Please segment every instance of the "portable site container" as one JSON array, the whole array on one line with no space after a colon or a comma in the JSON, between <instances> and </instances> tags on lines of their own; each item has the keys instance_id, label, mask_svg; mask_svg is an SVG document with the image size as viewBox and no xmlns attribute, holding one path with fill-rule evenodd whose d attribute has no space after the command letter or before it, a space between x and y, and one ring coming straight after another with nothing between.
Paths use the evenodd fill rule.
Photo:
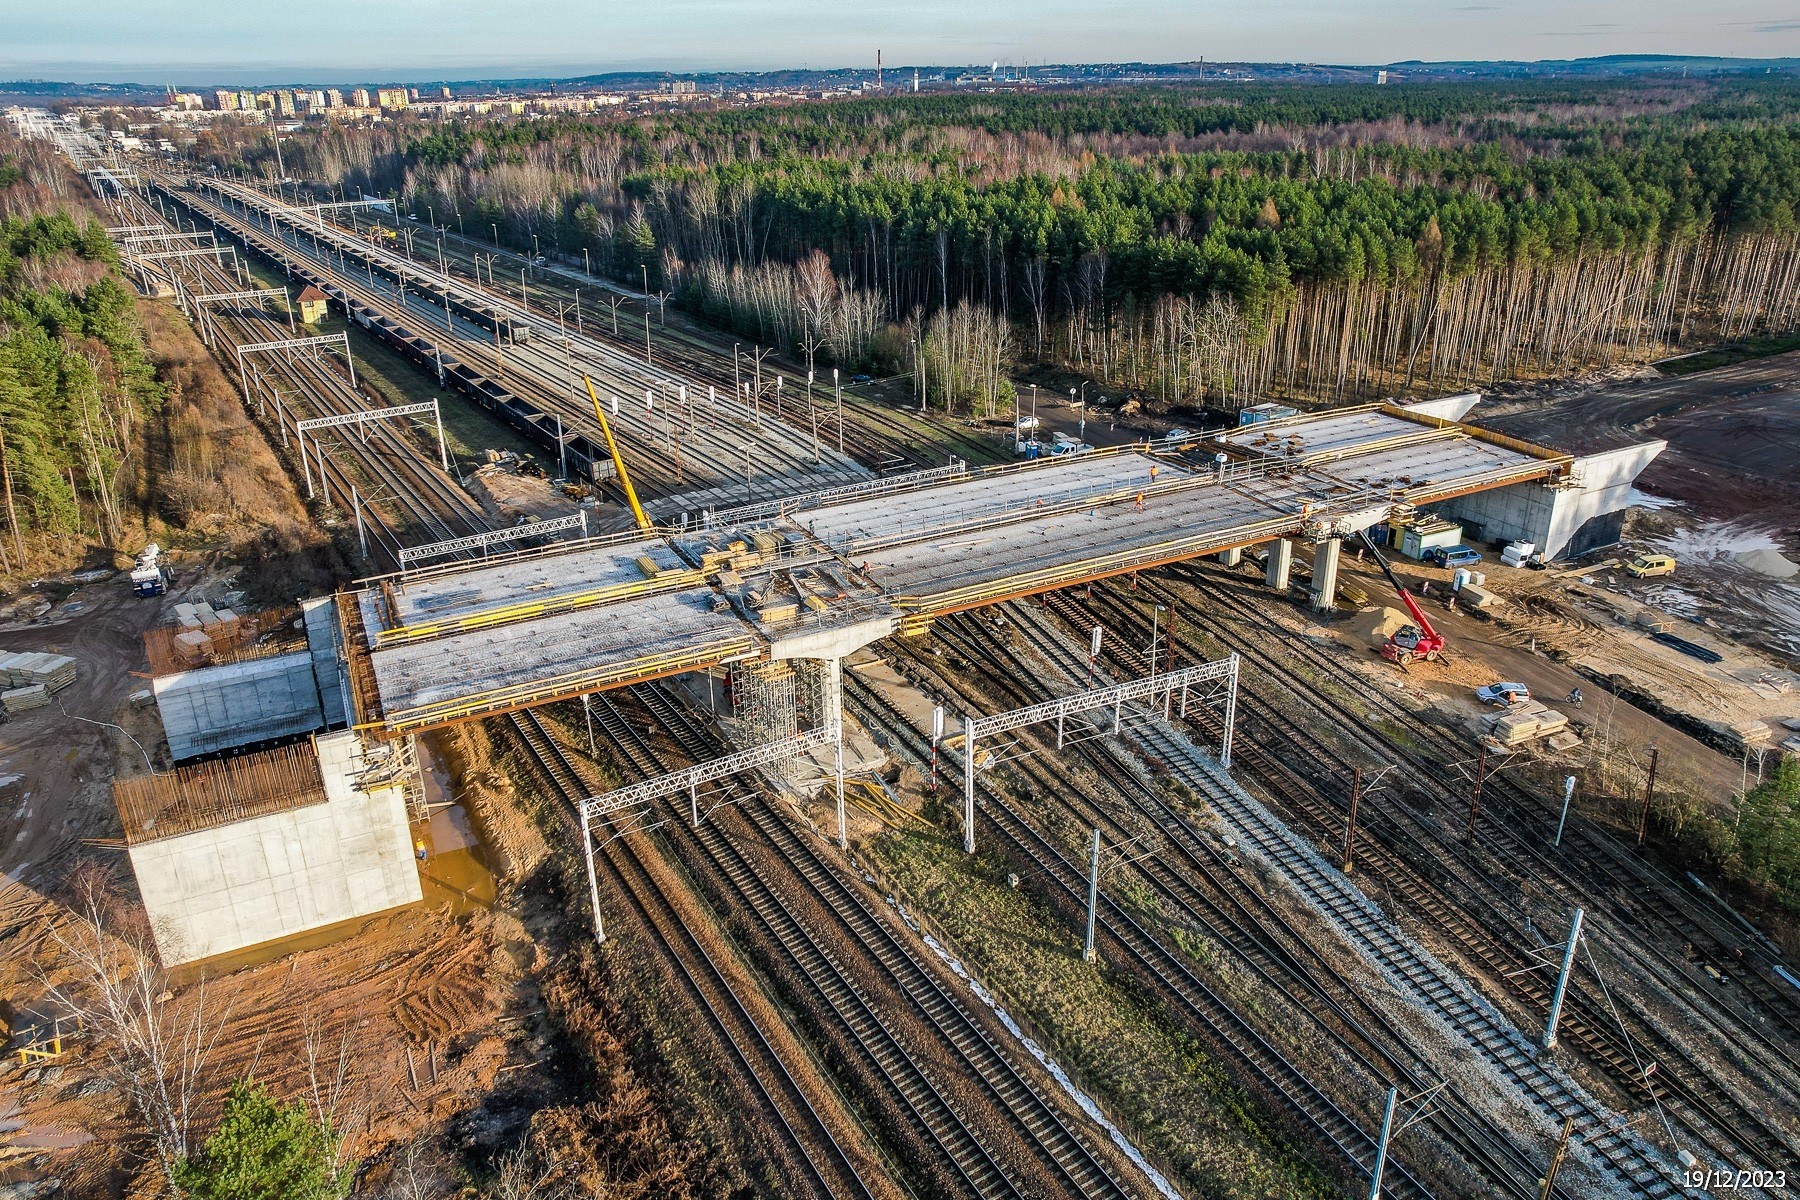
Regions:
<instances>
[{"instance_id":1,"label":"portable site container","mask_svg":"<svg viewBox=\"0 0 1800 1200\"><path fill-rule=\"evenodd\" d=\"M1239 426L1245 426L1272 420L1298 415L1298 409L1271 402L1249 406L1240 411Z\"/></svg>"},{"instance_id":2,"label":"portable site container","mask_svg":"<svg viewBox=\"0 0 1800 1200\"><path fill-rule=\"evenodd\" d=\"M1452 548L1462 543L1463 527L1458 523L1438 519L1425 521L1406 527L1401 544L1401 553L1408 558L1420 560L1433 548Z\"/></svg>"}]
</instances>

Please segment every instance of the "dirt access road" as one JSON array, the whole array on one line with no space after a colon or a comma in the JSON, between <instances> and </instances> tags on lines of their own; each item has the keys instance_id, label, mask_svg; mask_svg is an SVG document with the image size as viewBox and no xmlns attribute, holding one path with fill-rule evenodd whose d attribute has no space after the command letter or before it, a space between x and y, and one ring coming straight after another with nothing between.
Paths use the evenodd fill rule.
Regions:
<instances>
[{"instance_id":1,"label":"dirt access road","mask_svg":"<svg viewBox=\"0 0 1800 1200\"><path fill-rule=\"evenodd\" d=\"M1434 595L1420 601L1428 617L1451 644L1451 663L1441 666L1418 664L1403 675L1386 663L1375 669L1374 647L1359 644L1345 622L1327 625L1328 633L1368 654L1371 667L1431 699L1469 724L1488 709L1473 698L1474 687L1502 680L1525 683L1534 696L1592 730L1599 729L1612 744L1638 753L1655 744L1664 758L1664 772L1707 794L1724 799L1738 789L1741 765L1622 697L1614 696L1566 664L1499 637L1497 623L1446 610L1447 572L1396 562L1395 571L1410 582L1431 579ZM1363 589L1375 603L1392 608L1391 591L1372 565L1344 562L1341 578ZM1564 701L1577 686L1584 690L1584 705L1579 711Z\"/></svg>"},{"instance_id":2,"label":"dirt access road","mask_svg":"<svg viewBox=\"0 0 1800 1200\"><path fill-rule=\"evenodd\" d=\"M117 576L81 587L37 622L0 629L0 651L49 651L73 656L78 661L76 683L54 695L50 706L21 714L0 728L0 772L23 775L24 799L10 811L0 812L0 871L10 880L22 880L71 848L79 838L117 834L109 787L121 754L139 753L117 727L133 725L127 705L130 693L150 685L131 673L145 666L144 632L159 621L164 604L134 597L127 583Z\"/></svg>"},{"instance_id":3,"label":"dirt access road","mask_svg":"<svg viewBox=\"0 0 1800 1200\"><path fill-rule=\"evenodd\" d=\"M1588 384L1531 385L1514 394L1498 393L1471 414L1472 420L1505 433L1580 453L1660 437L1670 445L1638 480L1641 489L1691 505L1702 518L1727 521L1760 514L1791 528L1800 521L1800 350L1684 376L1643 378Z\"/></svg>"}]
</instances>

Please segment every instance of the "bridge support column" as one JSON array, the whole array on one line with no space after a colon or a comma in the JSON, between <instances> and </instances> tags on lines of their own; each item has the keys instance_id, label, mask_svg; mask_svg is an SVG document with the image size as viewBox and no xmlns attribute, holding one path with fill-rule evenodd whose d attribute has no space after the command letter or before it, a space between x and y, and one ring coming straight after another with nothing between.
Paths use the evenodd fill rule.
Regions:
<instances>
[{"instance_id":1,"label":"bridge support column","mask_svg":"<svg viewBox=\"0 0 1800 1200\"><path fill-rule=\"evenodd\" d=\"M1233 548L1221 552L1217 555L1219 563L1229 568L1235 568L1239 566L1242 560L1242 548Z\"/></svg>"},{"instance_id":2,"label":"bridge support column","mask_svg":"<svg viewBox=\"0 0 1800 1200\"><path fill-rule=\"evenodd\" d=\"M818 718L821 724L842 719L842 657L832 657L822 660Z\"/></svg>"},{"instance_id":3,"label":"bridge support column","mask_svg":"<svg viewBox=\"0 0 1800 1200\"><path fill-rule=\"evenodd\" d=\"M1265 570L1265 583L1269 589L1283 593L1288 592L1293 553L1293 544L1291 540L1284 538L1275 540L1270 543Z\"/></svg>"},{"instance_id":4,"label":"bridge support column","mask_svg":"<svg viewBox=\"0 0 1800 1200\"><path fill-rule=\"evenodd\" d=\"M843 737L842 690L842 657L832 657L825 660L821 674L820 720L835 727L834 763L837 839L840 850L847 850Z\"/></svg>"},{"instance_id":5,"label":"bridge support column","mask_svg":"<svg viewBox=\"0 0 1800 1200\"><path fill-rule=\"evenodd\" d=\"M1315 543L1311 599L1312 608L1319 612L1330 612L1335 605L1338 571L1341 552L1341 540L1334 538L1327 538Z\"/></svg>"}]
</instances>

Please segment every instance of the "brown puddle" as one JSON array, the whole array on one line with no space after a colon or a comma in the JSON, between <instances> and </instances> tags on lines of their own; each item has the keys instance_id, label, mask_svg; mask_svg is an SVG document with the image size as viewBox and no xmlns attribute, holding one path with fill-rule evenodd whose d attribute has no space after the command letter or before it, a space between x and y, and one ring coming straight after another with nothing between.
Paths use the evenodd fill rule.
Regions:
<instances>
[{"instance_id":1,"label":"brown puddle","mask_svg":"<svg viewBox=\"0 0 1800 1200\"><path fill-rule=\"evenodd\" d=\"M496 899L496 884L466 810L452 799L449 777L442 764L421 745L420 754L427 803L433 813L422 829L417 824L412 828L415 845L423 839L428 856L419 866L425 906L436 908L447 904L457 916L476 908L491 908Z\"/></svg>"}]
</instances>

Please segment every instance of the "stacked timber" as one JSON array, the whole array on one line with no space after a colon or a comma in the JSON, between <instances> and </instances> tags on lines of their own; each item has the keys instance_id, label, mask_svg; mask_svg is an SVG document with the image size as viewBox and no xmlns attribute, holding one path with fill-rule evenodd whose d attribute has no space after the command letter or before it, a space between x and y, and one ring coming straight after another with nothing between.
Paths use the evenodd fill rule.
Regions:
<instances>
[{"instance_id":1,"label":"stacked timber","mask_svg":"<svg viewBox=\"0 0 1800 1200\"><path fill-rule=\"evenodd\" d=\"M0 693L0 703L9 717L27 711L48 706L50 702L50 689L41 683L28 686L12 688Z\"/></svg>"},{"instance_id":2,"label":"stacked timber","mask_svg":"<svg viewBox=\"0 0 1800 1200\"><path fill-rule=\"evenodd\" d=\"M1540 739L1547 738L1567 730L1569 723L1567 716L1533 700L1503 712L1485 717L1483 723L1488 727L1489 741L1502 748L1518 747Z\"/></svg>"},{"instance_id":3,"label":"stacked timber","mask_svg":"<svg viewBox=\"0 0 1800 1200\"><path fill-rule=\"evenodd\" d=\"M69 656L43 652L17 652L0 657L0 683L13 688L23 688L42 684L50 691L58 691L75 682L77 661Z\"/></svg>"},{"instance_id":4,"label":"stacked timber","mask_svg":"<svg viewBox=\"0 0 1800 1200\"><path fill-rule=\"evenodd\" d=\"M179 633L172 639L175 655L185 666L202 666L212 658L213 648L211 640L203 630L191 629Z\"/></svg>"}]
</instances>

